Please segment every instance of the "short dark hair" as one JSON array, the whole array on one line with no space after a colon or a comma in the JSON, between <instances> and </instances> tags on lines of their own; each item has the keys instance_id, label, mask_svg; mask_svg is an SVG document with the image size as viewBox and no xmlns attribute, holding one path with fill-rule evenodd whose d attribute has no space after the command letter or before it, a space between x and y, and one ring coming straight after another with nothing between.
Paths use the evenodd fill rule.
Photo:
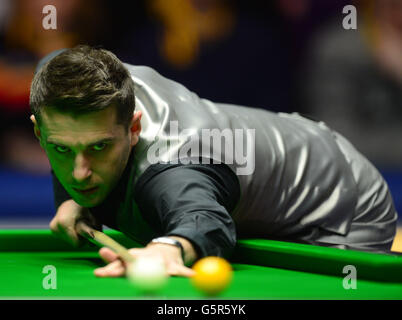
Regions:
<instances>
[{"instance_id":1,"label":"short dark hair","mask_svg":"<svg viewBox=\"0 0 402 320\"><path fill-rule=\"evenodd\" d=\"M96 48L85 45L81 45L62 52L43 65L36 73L31 84L30 99L30 105L32 113L40 124L41 112L44 108L54 108L61 112L71 113L75 115L99 111L111 106L116 106L117 122L128 128L135 108L134 84L129 72L118 58L112 53L104 49Z\"/></svg>"}]
</instances>

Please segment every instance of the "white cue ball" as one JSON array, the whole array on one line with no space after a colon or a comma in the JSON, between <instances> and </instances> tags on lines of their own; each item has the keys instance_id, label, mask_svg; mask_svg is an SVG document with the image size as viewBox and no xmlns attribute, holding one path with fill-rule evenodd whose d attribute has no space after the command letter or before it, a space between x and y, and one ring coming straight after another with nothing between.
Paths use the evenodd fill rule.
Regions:
<instances>
[{"instance_id":1,"label":"white cue ball","mask_svg":"<svg viewBox=\"0 0 402 320\"><path fill-rule=\"evenodd\" d=\"M165 266L162 260L143 257L140 257L128 266L127 272L127 276L133 285L142 291L146 293L154 293L163 288L166 283L168 278Z\"/></svg>"}]
</instances>

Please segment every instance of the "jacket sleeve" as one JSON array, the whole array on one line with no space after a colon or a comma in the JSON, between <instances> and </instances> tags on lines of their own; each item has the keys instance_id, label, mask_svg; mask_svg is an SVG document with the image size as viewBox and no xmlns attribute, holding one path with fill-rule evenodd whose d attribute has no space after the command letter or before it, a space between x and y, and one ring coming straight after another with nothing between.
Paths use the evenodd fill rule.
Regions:
<instances>
[{"instance_id":1,"label":"jacket sleeve","mask_svg":"<svg viewBox=\"0 0 402 320\"><path fill-rule=\"evenodd\" d=\"M198 254L199 258L210 255L223 256L230 256L236 244L236 234L235 225L230 215L237 203L240 196L240 187L237 177L228 166L221 164L197 164L187 165L155 164L148 168L140 178L135 187L135 196L137 204L145 220L154 227L158 234L167 236L172 235L183 237L189 240L194 246Z\"/></svg>"}]
</instances>

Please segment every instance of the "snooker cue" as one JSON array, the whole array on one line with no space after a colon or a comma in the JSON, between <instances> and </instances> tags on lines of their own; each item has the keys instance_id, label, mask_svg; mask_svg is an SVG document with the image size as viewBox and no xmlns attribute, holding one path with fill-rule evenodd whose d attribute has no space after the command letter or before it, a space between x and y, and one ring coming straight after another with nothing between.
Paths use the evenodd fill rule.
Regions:
<instances>
[{"instance_id":1,"label":"snooker cue","mask_svg":"<svg viewBox=\"0 0 402 320\"><path fill-rule=\"evenodd\" d=\"M104 233L97 230L90 228L88 232L88 226L84 225L85 226L80 228L81 221L78 225L80 232L78 232L91 242L99 246L103 246L107 247L116 253L121 259L127 263L132 263L135 259L128 251L126 248Z\"/></svg>"}]
</instances>

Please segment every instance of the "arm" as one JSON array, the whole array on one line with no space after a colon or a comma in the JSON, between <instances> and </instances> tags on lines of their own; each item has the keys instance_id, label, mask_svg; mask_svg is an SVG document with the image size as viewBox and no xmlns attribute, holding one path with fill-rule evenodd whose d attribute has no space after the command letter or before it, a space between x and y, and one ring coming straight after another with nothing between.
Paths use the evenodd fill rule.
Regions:
<instances>
[{"instance_id":1,"label":"arm","mask_svg":"<svg viewBox=\"0 0 402 320\"><path fill-rule=\"evenodd\" d=\"M155 229L160 236L177 236L189 240L195 248L198 258L211 255L228 256L234 248L236 241L235 225L230 215L237 203L240 195L240 187L236 176L228 166L222 164L208 165L197 164L191 165L180 165L158 164L153 166L143 174L135 189L136 201L147 222Z\"/></svg>"},{"instance_id":2,"label":"arm","mask_svg":"<svg viewBox=\"0 0 402 320\"><path fill-rule=\"evenodd\" d=\"M208 255L228 256L234 248L236 241L236 236L234 223L229 213L235 208L240 195L239 185L236 175L225 165L180 165L158 164L152 166L145 172L136 186L135 191L136 201L147 222L157 231L158 235L171 237L180 241L184 249L184 261L182 260L180 250L174 246L162 244L149 244L143 249L131 249L131 253L136 256L147 255L162 256L168 269L169 274L190 275L190 271L184 267L184 263L188 265L197 259ZM122 275L125 267L115 262L117 257L106 249L102 249L100 253L105 260L115 264L116 268L107 267L99 269L94 273L99 276L109 276ZM120 273L115 270L119 269Z\"/></svg>"},{"instance_id":3,"label":"arm","mask_svg":"<svg viewBox=\"0 0 402 320\"><path fill-rule=\"evenodd\" d=\"M174 236L169 237L180 242L183 248L184 253L183 254L184 258L183 261L185 265L191 265L197 258L197 253L193 245L188 239L182 237Z\"/></svg>"}]
</instances>

